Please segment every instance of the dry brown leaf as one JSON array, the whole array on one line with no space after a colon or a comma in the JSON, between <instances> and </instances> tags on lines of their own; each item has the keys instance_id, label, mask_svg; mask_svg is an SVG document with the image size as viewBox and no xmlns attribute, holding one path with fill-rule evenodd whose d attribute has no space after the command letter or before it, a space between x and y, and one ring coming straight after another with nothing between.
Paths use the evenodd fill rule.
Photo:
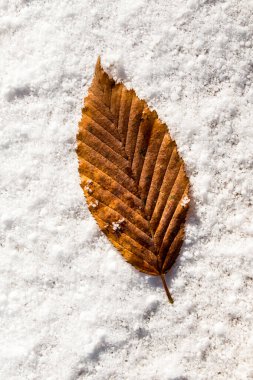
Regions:
<instances>
[{"instance_id":1,"label":"dry brown leaf","mask_svg":"<svg viewBox=\"0 0 253 380\"><path fill-rule=\"evenodd\" d=\"M77 153L79 161L79 171L83 190L90 210L101 229L126 260L140 271L147 274L161 277L169 302L173 302L165 280L165 273L171 268L179 253L184 237L184 226L189 203L189 181L185 173L184 164L177 151L176 143L170 137L167 126L160 121L156 112L150 110L146 102L138 98L134 90L129 90L121 83L116 83L103 69L98 58L95 70L95 74L87 96L79 125Z\"/></svg>"}]
</instances>

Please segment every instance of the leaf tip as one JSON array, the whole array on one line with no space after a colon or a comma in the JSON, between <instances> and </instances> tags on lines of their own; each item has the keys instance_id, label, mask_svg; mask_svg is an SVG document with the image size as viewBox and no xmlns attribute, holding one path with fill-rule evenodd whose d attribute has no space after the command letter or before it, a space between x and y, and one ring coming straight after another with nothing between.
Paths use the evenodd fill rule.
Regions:
<instances>
[{"instance_id":1,"label":"leaf tip","mask_svg":"<svg viewBox=\"0 0 253 380\"><path fill-rule=\"evenodd\" d=\"M99 55L97 59L96 66L95 67L96 71L99 70L101 70L102 66L101 65L101 56Z\"/></svg>"}]
</instances>

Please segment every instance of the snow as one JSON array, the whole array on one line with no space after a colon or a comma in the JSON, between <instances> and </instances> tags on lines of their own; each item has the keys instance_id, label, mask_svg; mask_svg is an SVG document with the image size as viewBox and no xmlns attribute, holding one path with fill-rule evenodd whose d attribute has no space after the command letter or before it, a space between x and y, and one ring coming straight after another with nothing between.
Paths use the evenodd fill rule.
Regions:
<instances>
[{"instance_id":1,"label":"snow","mask_svg":"<svg viewBox=\"0 0 253 380\"><path fill-rule=\"evenodd\" d=\"M189 199L186 195L182 200L181 205L183 206L181 207L185 207L190 201L190 197Z\"/></svg>"},{"instance_id":2,"label":"snow","mask_svg":"<svg viewBox=\"0 0 253 380\"><path fill-rule=\"evenodd\" d=\"M252 46L253 24L253 0L148 0L115 1L83 0L44 0L1 0L0 5L0 54L1 160L0 178L1 194L0 237L1 260L0 293L0 378L11 380L83 380L125 379L164 380L253 379L253 238L252 210L253 110L253 59ZM185 162L191 183L192 208L188 222L186 239L179 259L168 277L169 286L175 300L173 307L168 303L159 279L140 274L127 264L102 235L88 211L79 183L75 150L75 138L83 100L91 80L96 60L100 53L105 68L116 78L137 91L169 126Z\"/></svg>"},{"instance_id":3,"label":"snow","mask_svg":"<svg viewBox=\"0 0 253 380\"><path fill-rule=\"evenodd\" d=\"M113 231L117 232L118 230L118 232L121 231L122 227L122 225L124 222L124 218L121 218L115 222L112 222L112 227Z\"/></svg>"}]
</instances>

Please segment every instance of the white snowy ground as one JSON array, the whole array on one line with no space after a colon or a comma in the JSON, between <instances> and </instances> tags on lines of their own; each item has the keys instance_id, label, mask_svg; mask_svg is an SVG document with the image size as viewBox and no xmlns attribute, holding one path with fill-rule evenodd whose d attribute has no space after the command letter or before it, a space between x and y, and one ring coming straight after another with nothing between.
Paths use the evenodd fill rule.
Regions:
<instances>
[{"instance_id":1,"label":"white snowy ground","mask_svg":"<svg viewBox=\"0 0 253 380\"><path fill-rule=\"evenodd\" d=\"M127 0L123 1L61 0L0 0L0 78L1 155L0 180L1 184L0 331L0 380L137 380L162 380L253 379L253 224L252 220L253 136L253 0ZM175 301L174 307L168 304L159 280L140 274L124 261L97 228L85 204L78 177L75 138L83 99L91 80L96 59L99 53L107 70L146 99L168 125L185 161L192 186L193 206L181 255L168 279Z\"/></svg>"}]
</instances>

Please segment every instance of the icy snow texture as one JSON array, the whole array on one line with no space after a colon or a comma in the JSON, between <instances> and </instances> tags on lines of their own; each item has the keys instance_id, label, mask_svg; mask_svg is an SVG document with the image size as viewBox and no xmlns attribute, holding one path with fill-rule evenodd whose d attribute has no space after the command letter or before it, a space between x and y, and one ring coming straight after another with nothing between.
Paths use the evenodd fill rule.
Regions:
<instances>
[{"instance_id":1,"label":"icy snow texture","mask_svg":"<svg viewBox=\"0 0 253 380\"><path fill-rule=\"evenodd\" d=\"M0 359L0 378L6 380L119 380L166 380L253 379L253 242L252 196L253 108L253 54L252 46L253 24L253 0L130 0L126 1L44 0L1 0L0 5L0 29L1 51L0 59L1 155L1 194ZM169 126L186 164L191 183L194 203L188 223L186 240L179 260L167 278L175 301L174 306L169 305L159 280L140 274L122 260L98 229L88 211L79 183L75 150L75 138L83 98L89 87L98 53L108 71L147 100Z\"/></svg>"}]
</instances>

